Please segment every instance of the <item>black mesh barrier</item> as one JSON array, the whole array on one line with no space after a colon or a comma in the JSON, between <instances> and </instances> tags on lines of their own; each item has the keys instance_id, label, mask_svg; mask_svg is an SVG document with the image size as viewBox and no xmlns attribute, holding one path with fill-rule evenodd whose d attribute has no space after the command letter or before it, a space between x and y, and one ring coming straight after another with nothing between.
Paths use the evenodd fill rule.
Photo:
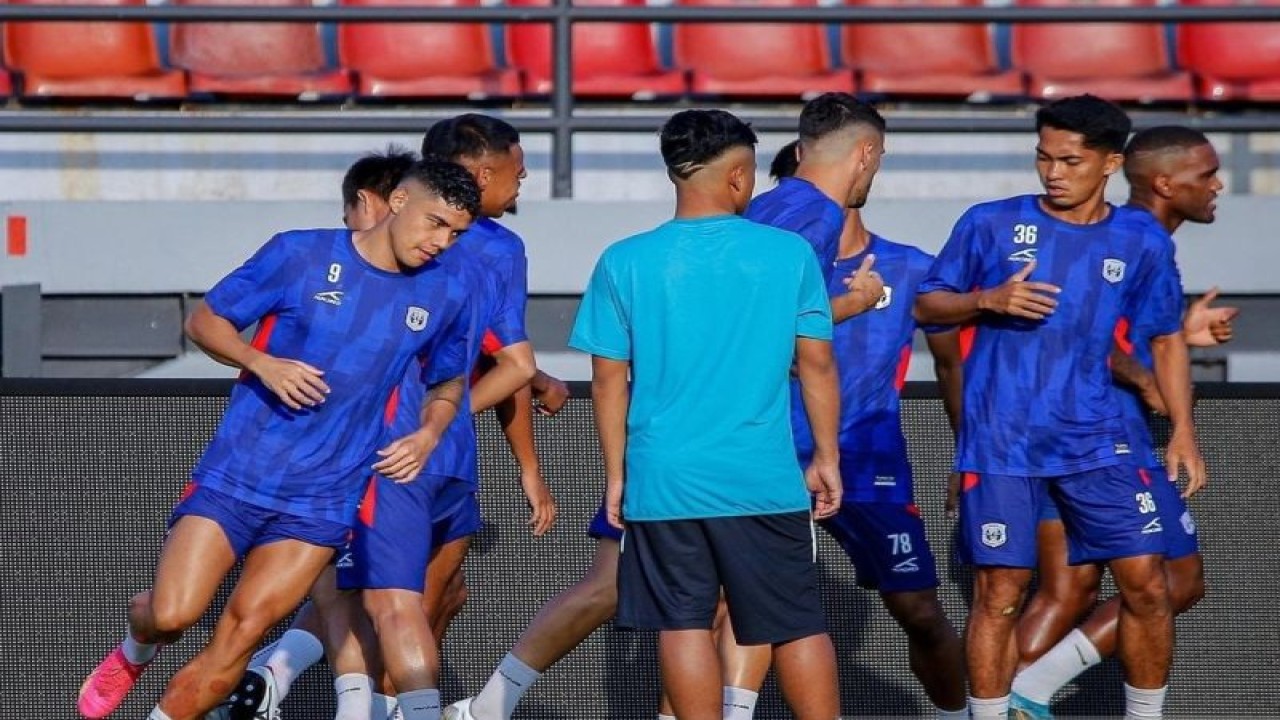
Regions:
<instances>
[{"instance_id":1,"label":"black mesh barrier","mask_svg":"<svg viewBox=\"0 0 1280 720\"><path fill-rule=\"evenodd\" d=\"M169 511L225 407L225 384L151 382L94 384L5 381L0 386L0 499L0 719L73 719L76 692L86 672L123 636L128 598L148 586ZM1212 477L1210 490L1192 501L1206 562L1208 598L1178 621L1178 647L1168 704L1170 715L1184 717L1280 716L1280 623L1275 619L1280 588L1280 449L1280 389L1270 386L1241 389L1224 386L1206 390L1195 410ZM447 639L442 690L447 701L476 692L543 602L581 577L595 548L584 530L599 501L603 480L588 399L573 399L559 416L535 420L544 471L560 506L560 522L548 538L531 539L516 469L491 418L480 419L486 524L466 565L472 594ZM927 715L929 704L909 671L905 640L874 594L855 587L849 562L832 541L820 534L825 601L841 664L842 698L846 715ZM545 675L523 701L518 718L653 718L657 710L658 680L652 634L615 631L608 625ZM920 505L941 566L941 595L954 625L963 627L966 574L950 560L950 525L942 516L942 490L953 450L940 403L924 388L910 388L904 414ZM1060 696L1059 712L1070 715L1116 715L1124 711L1119 669L1111 660L1089 672ZM212 613L177 644L166 649L115 718L144 718L167 678L209 638ZM332 696L327 669L317 668L300 681L284 707L286 718L311 720L332 716ZM788 716L771 680L760 701L757 718Z\"/></svg>"}]
</instances>

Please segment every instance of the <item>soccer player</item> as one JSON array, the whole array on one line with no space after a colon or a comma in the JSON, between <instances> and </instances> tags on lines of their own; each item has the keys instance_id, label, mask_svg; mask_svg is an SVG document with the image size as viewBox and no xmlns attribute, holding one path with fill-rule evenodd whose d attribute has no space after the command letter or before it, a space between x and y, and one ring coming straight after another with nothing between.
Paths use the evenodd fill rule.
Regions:
<instances>
[{"instance_id":1,"label":"soccer player","mask_svg":"<svg viewBox=\"0 0 1280 720\"><path fill-rule=\"evenodd\" d=\"M858 208L848 209L833 276L827 287L833 299L848 292L846 276L873 254L885 289L872 310L834 324L833 348L840 377L841 417L839 438L844 501L838 514L820 523L851 557L861 586L878 591L886 608L907 634L911 667L938 710L938 718L967 718L963 648L938 599L936 566L913 495L912 475L899 416L899 396L905 380L916 323L912 315L916 291L934 258L912 246L894 243L866 230ZM768 646L743 647L733 644L730 627L720 643L725 660L725 720L749 720L769 665ZM949 415L955 427L960 400L960 350L956 329L926 326L925 331ZM793 391L792 425L801 464L812 455L813 444L807 419ZM790 145L776 156L771 173L787 173Z\"/></svg>"},{"instance_id":2,"label":"soccer player","mask_svg":"<svg viewBox=\"0 0 1280 720\"><path fill-rule=\"evenodd\" d=\"M816 517L828 517L838 508L841 495L835 434L838 412L836 376L830 349L830 307L813 251L798 236L741 219L755 182L754 132L725 111L683 111L666 122L661 133L662 156L677 192L675 218L654 230L613 244L600 258L582 302L569 344L593 355L593 400L606 467L608 522L626 529L618 571L618 624L624 627L658 630L661 676L675 715L685 720L721 718L721 671L711 631L722 586L737 638L747 643L773 645L782 690L797 718L830 720L839 714L835 660L818 597L808 489L816 493ZM814 429L815 454L806 474L801 472L792 448L787 413L792 361Z\"/></svg>"},{"instance_id":3,"label":"soccer player","mask_svg":"<svg viewBox=\"0 0 1280 720\"><path fill-rule=\"evenodd\" d=\"M1116 650L1121 598L1113 597L1096 609L1077 630L1072 626L1095 605L1102 569L1094 564L1068 566L1064 525L1050 501L1038 527L1040 584L1019 623L1017 632L1021 669L1013 681L1012 715L1023 718L1051 718L1048 705L1057 690ZM1150 480L1167 545L1164 556L1172 609L1178 615L1196 604L1204 595L1203 563L1199 551L1194 522L1184 500L1155 455L1147 422L1148 404L1163 411L1164 405L1151 373L1152 353L1144 332L1120 333L1121 351L1112 355L1112 370L1121 384L1121 401L1127 423L1133 456ZM1185 222L1210 223L1214 221L1215 200L1223 185L1217 174L1220 162L1208 138L1198 131L1180 126L1159 126L1136 133L1126 146L1124 171L1130 186L1129 206L1148 210L1171 235ZM1209 307L1216 290L1190 305L1181 329L1189 345L1206 346L1229 341L1235 308ZM1123 330L1138 323L1125 322Z\"/></svg>"},{"instance_id":4,"label":"soccer player","mask_svg":"<svg viewBox=\"0 0 1280 720\"><path fill-rule=\"evenodd\" d=\"M1128 434L1107 365L1114 330L1121 317L1146 318L1142 331L1151 337L1156 381L1169 409L1173 431L1166 458L1171 477L1183 466L1197 489L1205 478L1191 417L1189 363L1181 332L1181 294L1169 236L1145 210L1112 207L1103 199L1107 178L1121 168L1130 120L1112 103L1087 95L1058 100L1037 112L1036 167L1045 192L974 206L961 217L921 288L915 311L919 322L975 326L964 368L964 398L956 468L965 473L960 516L960 551L976 568L974 594L966 633L971 712L975 718L1006 717L1016 657L1015 626L1036 559L1036 533L1041 497L1051 492L1066 525L1071 563L1107 562L1122 594L1118 651L1126 671L1127 714L1131 718L1160 717L1172 650L1172 624L1162 559L1164 545L1154 493L1132 460Z\"/></svg>"},{"instance_id":5,"label":"soccer player","mask_svg":"<svg viewBox=\"0 0 1280 720\"><path fill-rule=\"evenodd\" d=\"M435 159L415 164L391 196L392 214L370 231L325 230L283 232L212 289L187 324L188 335L212 357L245 370L212 442L193 471L193 481L173 515L152 588L132 599L127 638L92 673L80 690L79 709L86 718L104 718L118 706L161 644L173 642L205 612L225 574L243 557L243 571L207 646L172 679L150 719L190 720L213 708L243 672L250 653L265 632L296 606L348 534L360 491L372 470L395 480L414 479L461 400L464 338L458 326L471 312L454 279L435 261L478 214L479 194L473 178L455 164ZM424 379L432 389L421 411L421 428L376 450L388 437L378 420L383 405L415 356L428 361ZM253 344L243 341L239 331L257 321L260 330Z\"/></svg>"}]
</instances>

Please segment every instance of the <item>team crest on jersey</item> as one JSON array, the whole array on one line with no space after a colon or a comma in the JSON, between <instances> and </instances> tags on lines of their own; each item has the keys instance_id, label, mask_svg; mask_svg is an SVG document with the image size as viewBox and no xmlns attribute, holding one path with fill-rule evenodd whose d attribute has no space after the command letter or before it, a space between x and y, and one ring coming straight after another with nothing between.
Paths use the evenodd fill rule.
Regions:
<instances>
[{"instance_id":1,"label":"team crest on jersey","mask_svg":"<svg viewBox=\"0 0 1280 720\"><path fill-rule=\"evenodd\" d=\"M408 309L405 322L408 327L415 332L423 330L426 326L429 318L429 313L426 309L411 305Z\"/></svg>"},{"instance_id":2,"label":"team crest on jersey","mask_svg":"<svg viewBox=\"0 0 1280 720\"><path fill-rule=\"evenodd\" d=\"M1181 516L1180 519L1181 524L1186 534L1194 536L1196 533L1196 525L1189 511L1184 511Z\"/></svg>"},{"instance_id":3,"label":"team crest on jersey","mask_svg":"<svg viewBox=\"0 0 1280 720\"><path fill-rule=\"evenodd\" d=\"M986 523L981 526L981 535L982 543L988 547L997 548L1003 546L1007 541L1007 526L1003 523Z\"/></svg>"},{"instance_id":4,"label":"team crest on jersey","mask_svg":"<svg viewBox=\"0 0 1280 720\"><path fill-rule=\"evenodd\" d=\"M1122 260L1112 258L1104 259L1102 270L1103 277L1110 283L1118 283L1123 280L1125 273L1126 263Z\"/></svg>"},{"instance_id":5,"label":"team crest on jersey","mask_svg":"<svg viewBox=\"0 0 1280 720\"><path fill-rule=\"evenodd\" d=\"M892 287L885 285L882 294L876 303L874 309L879 310L888 307L892 301Z\"/></svg>"}]
</instances>

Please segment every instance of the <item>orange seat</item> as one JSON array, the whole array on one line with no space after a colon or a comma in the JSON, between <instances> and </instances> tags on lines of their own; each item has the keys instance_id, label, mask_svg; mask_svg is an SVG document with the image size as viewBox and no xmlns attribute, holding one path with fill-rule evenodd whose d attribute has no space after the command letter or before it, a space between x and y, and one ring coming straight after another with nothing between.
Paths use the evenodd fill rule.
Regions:
<instances>
[{"instance_id":1,"label":"orange seat","mask_svg":"<svg viewBox=\"0 0 1280 720\"><path fill-rule=\"evenodd\" d=\"M139 100L183 97L187 93L184 73L161 68L157 47L149 25L141 22L11 22L4 26L4 63L21 78L22 95L29 97L132 98ZM84 4L111 5L142 5L146 0L85 0ZM83 4L78 0L10 0L10 4Z\"/></svg>"},{"instance_id":2,"label":"orange seat","mask_svg":"<svg viewBox=\"0 0 1280 720\"><path fill-rule=\"evenodd\" d=\"M520 94L519 72L497 68L488 26L480 23L388 23L382 24L355 23L339 26L339 61L356 73L358 95L369 97L465 98L479 100L491 97L514 97ZM479 0L341 0L342 5L475 7L480 4Z\"/></svg>"},{"instance_id":3,"label":"orange seat","mask_svg":"<svg viewBox=\"0 0 1280 720\"><path fill-rule=\"evenodd\" d=\"M660 96L683 95L687 89L684 73L679 71L665 71L660 67L649 25L644 23L574 23L572 40L573 70L573 91L575 95L587 97L629 97L635 99L649 99ZM525 94L546 95L552 91L552 32L548 24L510 24L506 30L507 59L523 72ZM607 6L645 6L644 0L583 0L580 5ZM508 0L512 6L548 6L550 0Z\"/></svg>"},{"instance_id":4,"label":"orange seat","mask_svg":"<svg viewBox=\"0 0 1280 720\"><path fill-rule=\"evenodd\" d=\"M1193 93L1190 74L1170 69L1164 28L1158 24L1112 23L1052 23L1048 24L1014 24L1012 31L1013 64L1029 74L1029 93L1036 97L1059 98L1088 92L1111 100L1144 102L1189 101ZM1154 6L1157 0L1098 0L1091 2L1067 0L1017 0L1020 6L1104 5L1111 6Z\"/></svg>"},{"instance_id":5,"label":"orange seat","mask_svg":"<svg viewBox=\"0 0 1280 720\"><path fill-rule=\"evenodd\" d=\"M861 90L865 93L910 96L958 97L973 101L984 101L996 97L1021 97L1024 93L1022 73L999 69L988 27L982 24L905 24L851 23L843 26L842 39L843 63L859 72ZM982 0L846 0L846 4L856 6L982 6Z\"/></svg>"},{"instance_id":6,"label":"orange seat","mask_svg":"<svg viewBox=\"0 0 1280 720\"><path fill-rule=\"evenodd\" d=\"M170 32L170 56L173 63L188 70L192 92L243 97L285 97L305 100L350 95L350 79L344 70L328 68L321 42L319 25L315 23L174 23ZM245 0L171 0L177 5L245 5ZM254 4L278 6L311 6L310 0L254 0Z\"/></svg>"},{"instance_id":7,"label":"orange seat","mask_svg":"<svg viewBox=\"0 0 1280 720\"><path fill-rule=\"evenodd\" d=\"M751 96L766 98L806 98L830 91L854 92L855 86L853 72L832 69L830 65L829 45L825 28L817 24L760 24L684 23L674 27L676 65L691 70L691 92L701 95ZM677 0L680 6L816 6L816 0Z\"/></svg>"},{"instance_id":8,"label":"orange seat","mask_svg":"<svg viewBox=\"0 0 1280 720\"><path fill-rule=\"evenodd\" d=\"M1255 22L1251 23L1188 23L1179 26L1179 61L1182 66L1196 75L1199 95L1206 99L1224 101L1242 100L1263 101L1280 101L1280 23ZM1204 6L1225 6L1239 4L1234 0L1182 0L1182 4ZM1254 0L1254 5L1280 5L1280 0Z\"/></svg>"}]
</instances>

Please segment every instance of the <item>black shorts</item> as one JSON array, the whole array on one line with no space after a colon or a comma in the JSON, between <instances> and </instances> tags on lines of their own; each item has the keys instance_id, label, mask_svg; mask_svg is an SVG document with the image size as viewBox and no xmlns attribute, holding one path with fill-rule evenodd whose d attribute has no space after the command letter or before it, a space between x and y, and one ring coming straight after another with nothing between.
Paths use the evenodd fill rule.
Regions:
<instances>
[{"instance_id":1,"label":"black shorts","mask_svg":"<svg viewBox=\"0 0 1280 720\"><path fill-rule=\"evenodd\" d=\"M617 623L623 627L648 630L711 629L721 588L725 594L731 622L739 644L775 644L827 632L819 595L815 538L809 511L768 515L628 523L622 541L618 580Z\"/></svg>"}]
</instances>

